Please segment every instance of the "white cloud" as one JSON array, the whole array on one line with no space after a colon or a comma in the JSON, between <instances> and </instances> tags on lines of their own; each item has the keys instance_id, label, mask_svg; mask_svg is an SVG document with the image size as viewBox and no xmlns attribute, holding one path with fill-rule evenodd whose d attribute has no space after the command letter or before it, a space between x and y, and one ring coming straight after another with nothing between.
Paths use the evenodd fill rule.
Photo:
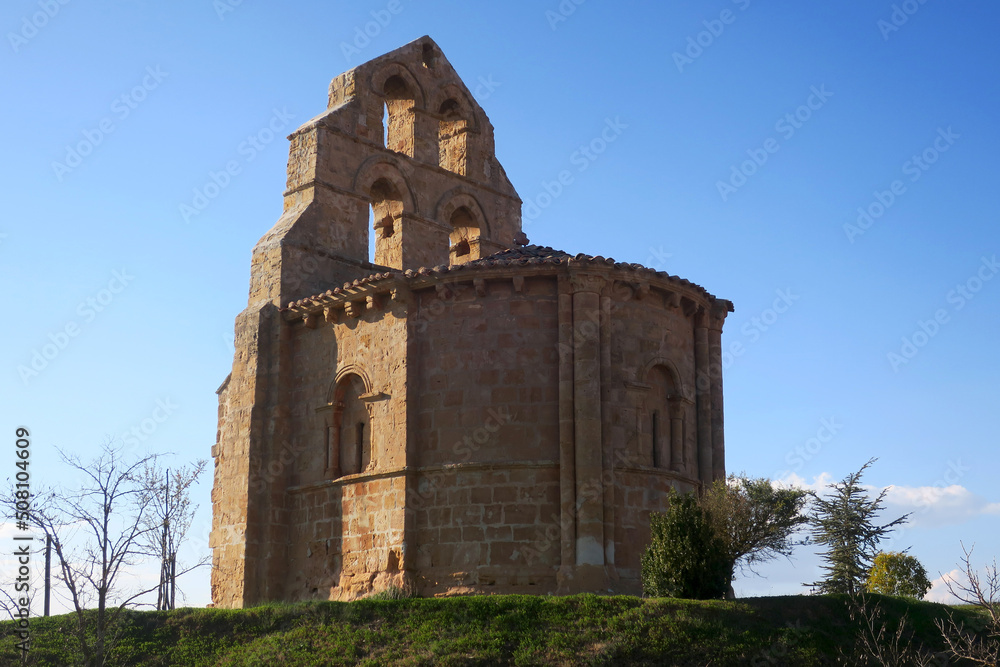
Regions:
<instances>
[{"instance_id":1,"label":"white cloud","mask_svg":"<svg viewBox=\"0 0 1000 667\"><path fill-rule=\"evenodd\" d=\"M909 522L910 526L928 528L955 525L985 514L1000 514L1000 503L991 502L960 485L954 484L949 486L932 486L910 487L893 485L887 488L886 506L891 512L899 514L912 512Z\"/></svg>"},{"instance_id":2,"label":"white cloud","mask_svg":"<svg viewBox=\"0 0 1000 667\"><path fill-rule=\"evenodd\" d=\"M893 517L912 512L907 527L933 528L956 525L982 515L1000 515L1000 502L992 502L960 485L952 484L947 486L941 485L915 487L896 485L885 487L887 492L885 497L886 517ZM824 472L814 477L811 482L792 472L774 481L779 486L799 488L824 494L827 486L835 481L830 473ZM872 497L883 490L876 487L865 487Z\"/></svg>"},{"instance_id":3,"label":"white cloud","mask_svg":"<svg viewBox=\"0 0 1000 667\"><path fill-rule=\"evenodd\" d=\"M811 491L820 491L835 481L830 473L824 472L814 477L812 482L807 482L805 479L794 472L788 472L786 475L774 480L775 485L781 487L789 487L798 488Z\"/></svg>"},{"instance_id":4,"label":"white cloud","mask_svg":"<svg viewBox=\"0 0 1000 667\"><path fill-rule=\"evenodd\" d=\"M924 599L928 601L949 604L955 604L961 602L949 592L947 585L947 581L961 581L965 575L960 569L954 569L949 572L942 575L931 582L931 588Z\"/></svg>"}]
</instances>

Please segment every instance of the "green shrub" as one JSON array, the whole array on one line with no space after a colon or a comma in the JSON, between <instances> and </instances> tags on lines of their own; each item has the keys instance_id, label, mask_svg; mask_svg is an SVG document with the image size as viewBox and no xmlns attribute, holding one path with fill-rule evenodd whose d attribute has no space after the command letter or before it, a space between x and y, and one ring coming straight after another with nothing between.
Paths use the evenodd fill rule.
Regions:
<instances>
[{"instance_id":1,"label":"green shrub","mask_svg":"<svg viewBox=\"0 0 1000 667\"><path fill-rule=\"evenodd\" d=\"M716 599L724 597L729 585L730 568L723 541L714 531L711 518L692 493L680 495L671 490L668 509L665 513L652 513L650 517L651 539L641 561L641 574L644 593L654 597L672 597L696 599Z\"/></svg>"}]
</instances>

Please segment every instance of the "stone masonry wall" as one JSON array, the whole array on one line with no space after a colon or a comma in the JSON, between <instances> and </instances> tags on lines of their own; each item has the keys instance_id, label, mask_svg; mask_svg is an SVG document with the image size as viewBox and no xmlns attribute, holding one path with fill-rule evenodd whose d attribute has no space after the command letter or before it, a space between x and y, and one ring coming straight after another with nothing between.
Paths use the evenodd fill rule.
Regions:
<instances>
[{"instance_id":1,"label":"stone masonry wall","mask_svg":"<svg viewBox=\"0 0 1000 667\"><path fill-rule=\"evenodd\" d=\"M292 490L288 495L291 504L290 521L294 527L287 564L286 600L317 599L352 599L392 585L405 585L403 569L405 479L399 474L360 474L341 479L336 482Z\"/></svg>"},{"instance_id":2,"label":"stone masonry wall","mask_svg":"<svg viewBox=\"0 0 1000 667\"><path fill-rule=\"evenodd\" d=\"M288 475L288 520L291 527L289 541L286 598L349 599L372 591L375 584L382 587L405 567L403 548L405 477L401 474L406 454L407 359L397 353L407 345L406 305L386 298L381 304L364 300L356 318L342 314L337 323L325 323L321 329L298 328L290 342L294 349L293 390L291 404L292 441L296 455ZM349 373L363 378L369 398L371 455L367 470L352 474L330 473L328 460L337 381Z\"/></svg>"},{"instance_id":3,"label":"stone masonry wall","mask_svg":"<svg viewBox=\"0 0 1000 667\"><path fill-rule=\"evenodd\" d=\"M413 501L418 583L426 593L488 591L555 592L559 553L557 283L554 276L482 281L479 286L449 284L444 290L421 290L413 326L416 342L412 378L416 424L415 456L420 472Z\"/></svg>"}]
</instances>

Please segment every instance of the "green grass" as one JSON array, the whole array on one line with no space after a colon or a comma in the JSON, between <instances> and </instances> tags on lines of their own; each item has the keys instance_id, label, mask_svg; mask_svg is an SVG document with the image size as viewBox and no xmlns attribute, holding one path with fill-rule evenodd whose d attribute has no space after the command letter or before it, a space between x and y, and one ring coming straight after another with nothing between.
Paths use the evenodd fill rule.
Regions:
<instances>
[{"instance_id":1,"label":"green grass","mask_svg":"<svg viewBox=\"0 0 1000 667\"><path fill-rule=\"evenodd\" d=\"M854 633L842 596L811 596L753 598L729 602L582 595L565 597L503 596L499 595L437 599L369 599L348 603L324 602L266 605L245 610L180 609L169 612L129 612L112 665L259 667L265 665L685 665L835 665L839 651L851 652ZM72 616L32 619L31 665L71 666L80 660L71 638ZM914 630L914 639L934 651L944 650L933 621L951 611L970 620L976 611L898 598L874 596L882 601L887 622L894 625L905 612ZM0 665L19 665L11 621L0 624Z\"/></svg>"}]
</instances>

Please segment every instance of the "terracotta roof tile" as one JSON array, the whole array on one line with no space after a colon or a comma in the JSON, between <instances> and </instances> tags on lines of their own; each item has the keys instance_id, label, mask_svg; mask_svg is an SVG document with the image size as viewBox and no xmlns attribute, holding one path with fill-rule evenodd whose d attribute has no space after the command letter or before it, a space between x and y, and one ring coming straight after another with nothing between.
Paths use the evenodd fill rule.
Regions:
<instances>
[{"instance_id":1,"label":"terracotta roof tile","mask_svg":"<svg viewBox=\"0 0 1000 667\"><path fill-rule=\"evenodd\" d=\"M398 276L410 279L480 268L492 268L506 266L523 266L556 265L565 264L569 262L602 264L649 274L685 286L697 288L712 300L716 298L698 285L685 279L652 269L637 263L617 262L613 259L581 253L574 255L550 247L534 245L528 245L520 247L506 249L483 258L456 265L440 265L432 267L421 267L415 270L408 269L400 273L391 272L377 273L344 284L343 288L337 288L287 304L287 309L317 305L327 297L333 297L344 291Z\"/></svg>"}]
</instances>

